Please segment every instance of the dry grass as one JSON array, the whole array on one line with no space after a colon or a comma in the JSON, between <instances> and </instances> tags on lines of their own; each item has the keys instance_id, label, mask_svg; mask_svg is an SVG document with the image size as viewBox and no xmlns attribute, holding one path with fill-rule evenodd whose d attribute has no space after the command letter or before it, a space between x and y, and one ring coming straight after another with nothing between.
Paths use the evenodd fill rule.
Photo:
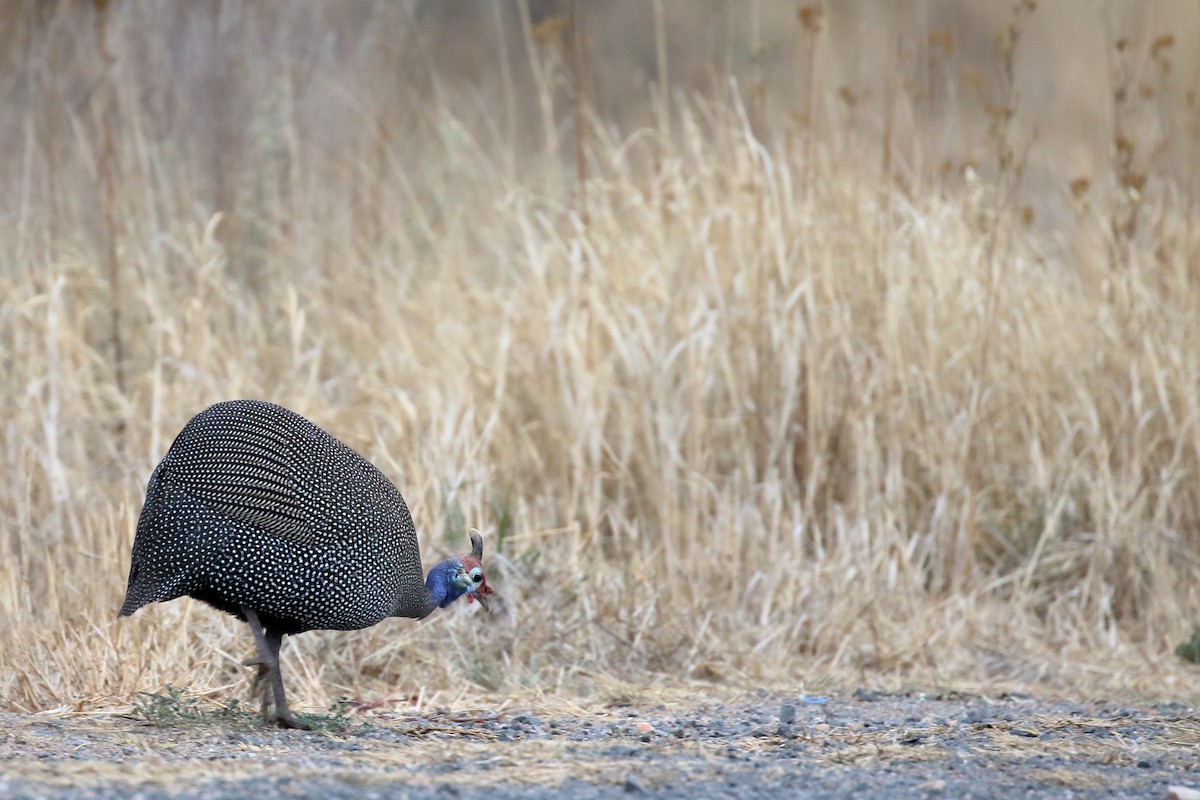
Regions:
<instances>
[{"instance_id":1,"label":"dry grass","mask_svg":"<svg viewBox=\"0 0 1200 800\"><path fill-rule=\"evenodd\" d=\"M3 6L3 217L0 233L0 531L0 705L19 710L107 705L168 683L224 695L246 691L244 627L187 600L116 621L143 484L179 427L209 402L236 397L269 398L303 413L372 459L402 488L431 558L464 547L466 525L491 530L487 560L500 611L484 621L459 607L418 625L395 620L360 633L311 633L290 642L285 658L296 706L325 706L337 695L403 698L461 691L552 693L587 684L886 682L1027 682L1184 694L1186 673L1171 654L1200 609L1200 301L1195 201L1196 105L1183 94L1198 43L1160 38L1191 6L1115 4L1086 52L1036 48L1056 35L1061 9L998 15L990 3L945 34L937 11L902 21L917 49L865 47L846 11L796 16L792 6L758 4L750 29L721 5L713 38L686 48L687 16L654 27L654 6L588 5L587 38L540 18L524 37L513 19L485 12L448 21L428 4L232 6L112 3ZM644 27L649 62L679 90L628 88L635 60L613 43ZM1100 66L1071 98L1045 97L1030 73L1067 76L1082 54ZM855 49L886 76L856 82ZM706 46L724 57L716 73L697 66Z\"/></svg>"}]
</instances>

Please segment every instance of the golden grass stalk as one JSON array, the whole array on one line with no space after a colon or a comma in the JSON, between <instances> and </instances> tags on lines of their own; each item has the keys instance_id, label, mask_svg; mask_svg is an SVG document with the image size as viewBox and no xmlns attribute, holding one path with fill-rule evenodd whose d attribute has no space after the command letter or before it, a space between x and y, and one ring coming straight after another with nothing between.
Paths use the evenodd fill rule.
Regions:
<instances>
[{"instance_id":1,"label":"golden grass stalk","mask_svg":"<svg viewBox=\"0 0 1200 800\"><path fill-rule=\"evenodd\" d=\"M482 621L461 607L420 624L396 620L359 633L307 633L284 650L295 705L322 706L340 694L404 699L471 685L493 693L560 691L605 680L813 681L818 679L945 682L1025 681L1169 691L1182 674L1169 652L1188 633L1200 598L1196 535L1200 515L1200 301L1191 280L1186 191L1146 191L1139 214L1156 222L1157 237L1132 236L1118 282L1103 247L1066 245L1023 219L1016 199L979 176L909 192L880 177L854 136L796 146L753 131L738 96L692 97L673 122L673 136L652 139L608 125L589 126L586 185L570 188L571 161L518 152L516 174L502 168L467 119L446 106L382 112L339 73L276 71L260 43L272 20L247 16L230 36L243 36L245 80L275 100L246 108L245 160L225 182L243 193L234 222L196 204L207 186L186 127L154 126L198 117L160 115L132 91L117 92L123 220L118 236L126 386L117 385L107 352L110 273L88 204L90 144L65 136L45 143L54 160L30 153L18 173L29 210L58 209L50 242L32 210L22 226L0 226L0 449L8 466L0 497L0 705L20 709L111 704L167 683L211 691L245 691L245 626L188 600L157 606L116 622L144 481L180 426L205 404L232 397L272 398L308 416L375 461L401 488L417 521L427 562L460 546L466 524L491 529L488 564L499 612ZM145 6L110 21L115 86L133 86L166 51L137 51ZM553 141L550 74L529 43L545 144ZM83 36L88 29L56 17L46 38ZM371 123L328 128L329 105ZM3 131L15 142L42 123L30 104L25 125ZM66 69L42 91L69 95L73 80Z\"/></svg>"}]
</instances>

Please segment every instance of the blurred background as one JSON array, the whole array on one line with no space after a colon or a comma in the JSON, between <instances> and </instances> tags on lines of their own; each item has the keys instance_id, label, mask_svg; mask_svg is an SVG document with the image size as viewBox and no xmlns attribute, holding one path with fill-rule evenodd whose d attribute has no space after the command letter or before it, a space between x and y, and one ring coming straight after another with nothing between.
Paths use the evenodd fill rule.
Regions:
<instances>
[{"instance_id":1,"label":"blurred background","mask_svg":"<svg viewBox=\"0 0 1200 800\"><path fill-rule=\"evenodd\" d=\"M1020 198L1061 225L1074 217L1068 180L1082 179L1110 190L1116 135L1126 138L1135 172L1188 176L1196 101L1196 7L1187 1L1010 3L917 2L810 4L782 2L531 2L512 4L451 0L440 2L302 4L4 3L3 46L6 59L4 138L26 156L7 163L4 175L29 220L96 231L98 204L83 196L68 204L52 190L89 166L78 137L94 138L92 163L110 146L111 171L147 168L146 158L178 158L198 213L224 213L228 221L258 217L301 187L295 181L331 179L357 169L360 195L342 199L378 208L379 192L405 193L383 174L384 162L359 163L369 152L441 155L450 126L511 178L549 171L538 159L557 158L570 167L577 145L604 133L621 139L649 129L666 137L681 105L740 97L755 135L767 143L801 137L859 156L912 188L960 177L968 167L992 181L1005 167L1018 175ZM415 201L435 182L436 165L406 164ZM145 147L139 162L124 147L137 141ZM238 180L254 164L257 180ZM133 203L128 185L118 200ZM1001 137L1010 153L995 151Z\"/></svg>"},{"instance_id":2,"label":"blurred background","mask_svg":"<svg viewBox=\"0 0 1200 800\"><path fill-rule=\"evenodd\" d=\"M1187 1L831 2L767 0L437 0L262 3L6 0L0 9L0 289L0 621L0 703L15 709L106 706L169 683L223 696L246 690L244 626L184 599L116 623L144 482L182 424L209 403L236 397L270 398L307 416L364 454L394 480L412 507L427 561L463 549L467 526L483 528L499 613L479 620L465 607L420 624L389 622L362 633L299 636L285 651L297 706L320 706L342 693L392 702L524 691L642 691L683 681L817 686L856 682L1119 687L1187 694L1191 667L1172 652L1191 632L1200 599L1200 301L1197 227L1200 7Z\"/></svg>"}]
</instances>

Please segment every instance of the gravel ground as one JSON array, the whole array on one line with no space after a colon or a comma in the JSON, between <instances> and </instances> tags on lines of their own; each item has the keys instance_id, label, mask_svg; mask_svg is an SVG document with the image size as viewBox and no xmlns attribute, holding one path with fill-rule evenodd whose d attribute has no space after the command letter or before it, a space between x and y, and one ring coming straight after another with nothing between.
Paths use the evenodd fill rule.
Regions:
<instances>
[{"instance_id":1,"label":"gravel ground","mask_svg":"<svg viewBox=\"0 0 1200 800\"><path fill-rule=\"evenodd\" d=\"M338 732L304 732L264 729L248 716L211 714L192 721L155 725L129 716L84 714L61 716L0 714L0 798L102 799L292 797L353 798L453 798L485 791L489 800L572 797L863 798L1109 797L1163 798L1169 785L1200 787L1200 718L1184 704L1130 705L1068 702L1010 695L997 698L958 695L856 693L817 698L757 692L726 703L598 708L571 714L537 708L410 715L366 713L326 719L346 726Z\"/></svg>"}]
</instances>

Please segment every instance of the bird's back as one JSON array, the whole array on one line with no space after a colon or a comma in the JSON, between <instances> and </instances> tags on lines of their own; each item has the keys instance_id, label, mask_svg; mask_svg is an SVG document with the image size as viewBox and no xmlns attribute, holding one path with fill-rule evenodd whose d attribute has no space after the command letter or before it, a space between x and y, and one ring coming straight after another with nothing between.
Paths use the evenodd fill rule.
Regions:
<instances>
[{"instance_id":1,"label":"bird's back","mask_svg":"<svg viewBox=\"0 0 1200 800\"><path fill-rule=\"evenodd\" d=\"M134 543L128 590L120 615L129 615L145 604L189 595L235 614L245 605L293 632L320 628L351 629L367 627L420 601L424 586L418 545L411 517L401 495L385 476L353 450L297 414L271 403L243 400L216 404L197 415L185 426L150 479Z\"/></svg>"}]
</instances>

